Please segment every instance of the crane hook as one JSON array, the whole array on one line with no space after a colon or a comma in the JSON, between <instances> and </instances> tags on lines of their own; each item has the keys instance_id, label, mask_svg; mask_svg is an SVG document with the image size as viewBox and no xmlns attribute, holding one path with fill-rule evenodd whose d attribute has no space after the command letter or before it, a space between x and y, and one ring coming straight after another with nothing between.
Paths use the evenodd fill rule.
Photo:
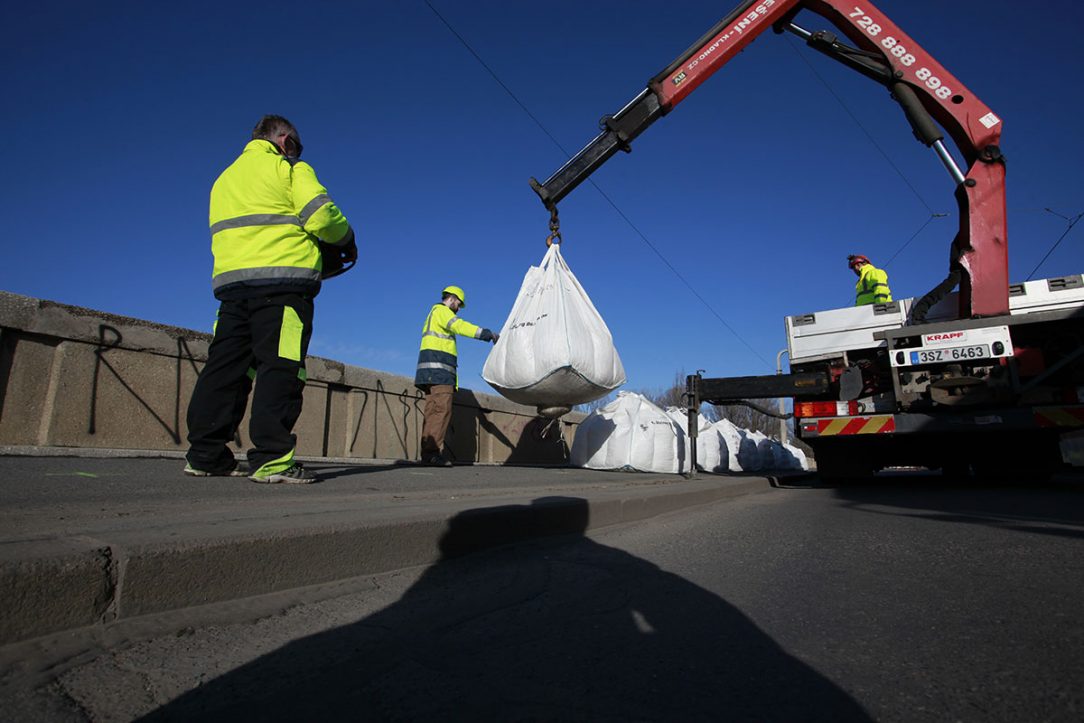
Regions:
<instances>
[{"instance_id":1,"label":"crane hook","mask_svg":"<svg viewBox=\"0 0 1084 723\"><path fill-rule=\"evenodd\" d=\"M559 230L559 226L558 211L556 206L551 207L551 214L549 224L550 233L546 240L546 246L549 247L554 243L560 244L562 240L561 234Z\"/></svg>"}]
</instances>

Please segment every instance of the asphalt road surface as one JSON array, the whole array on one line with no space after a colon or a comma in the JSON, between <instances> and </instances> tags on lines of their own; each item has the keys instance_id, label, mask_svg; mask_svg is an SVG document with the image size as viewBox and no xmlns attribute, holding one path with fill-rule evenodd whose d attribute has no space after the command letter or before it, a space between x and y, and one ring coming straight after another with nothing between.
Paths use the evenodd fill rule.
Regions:
<instances>
[{"instance_id":1,"label":"asphalt road surface","mask_svg":"<svg viewBox=\"0 0 1084 723\"><path fill-rule=\"evenodd\" d=\"M0 706L8 720L217 720L712 721L717 720L1080 721L1084 716L1084 482L1070 477L1039 487L984 487L904 475L854 487L777 489L601 531L442 561L433 567L402 571L323 588L322 598L299 594L274 614L254 603L234 603L216 624L182 624L158 637L135 634L65 642L23 666L36 674L7 675Z\"/></svg>"}]
</instances>

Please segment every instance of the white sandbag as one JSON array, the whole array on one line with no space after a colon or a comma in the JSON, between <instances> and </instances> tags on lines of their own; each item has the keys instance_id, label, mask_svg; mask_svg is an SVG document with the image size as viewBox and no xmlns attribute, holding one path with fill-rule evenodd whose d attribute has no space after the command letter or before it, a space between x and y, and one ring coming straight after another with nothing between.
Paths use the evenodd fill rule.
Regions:
<instances>
[{"instance_id":1,"label":"white sandbag","mask_svg":"<svg viewBox=\"0 0 1084 723\"><path fill-rule=\"evenodd\" d=\"M685 432L661 409L639 394L621 391L614 401L588 415L576 429L570 456L571 465L596 469L630 469L647 472L678 473L687 471Z\"/></svg>"},{"instance_id":2,"label":"white sandbag","mask_svg":"<svg viewBox=\"0 0 1084 723\"><path fill-rule=\"evenodd\" d=\"M737 443L735 448L737 457L737 469L731 469L731 472L760 472L764 467L763 443L768 439L758 431L752 431L736 425L728 419L722 419L717 425L724 431L724 435L730 440L730 435L737 435Z\"/></svg>"},{"instance_id":3,"label":"white sandbag","mask_svg":"<svg viewBox=\"0 0 1084 723\"><path fill-rule=\"evenodd\" d=\"M770 458L766 457L763 461L767 469L780 471L787 470L808 470L808 461L800 450L788 444L784 444L774 439L770 439Z\"/></svg>"},{"instance_id":4,"label":"white sandbag","mask_svg":"<svg viewBox=\"0 0 1084 723\"><path fill-rule=\"evenodd\" d=\"M678 424L682 429L687 431L688 425L688 413L686 408L675 406L670 406L665 409L666 414ZM698 423L697 425L698 433L711 427L712 424L703 413L698 413Z\"/></svg>"},{"instance_id":5,"label":"white sandbag","mask_svg":"<svg viewBox=\"0 0 1084 723\"><path fill-rule=\"evenodd\" d=\"M807 471L810 469L809 461L804 452L798 448L785 442L782 446L789 457L789 464L788 469L799 469Z\"/></svg>"},{"instance_id":6,"label":"white sandbag","mask_svg":"<svg viewBox=\"0 0 1084 723\"><path fill-rule=\"evenodd\" d=\"M726 438L710 424L705 430L698 431L697 446L697 467L703 471L721 473L730 471L728 444Z\"/></svg>"},{"instance_id":7,"label":"white sandbag","mask_svg":"<svg viewBox=\"0 0 1084 723\"><path fill-rule=\"evenodd\" d=\"M746 430L737 428L729 419L720 419L720 421L712 425L712 429L721 437L726 445L726 472L745 472L745 467L741 466L741 440L746 439L745 435L740 433Z\"/></svg>"},{"instance_id":8,"label":"white sandbag","mask_svg":"<svg viewBox=\"0 0 1084 723\"><path fill-rule=\"evenodd\" d=\"M697 469L709 472L725 472L730 471L729 456L726 439L702 413L698 413L697 442ZM682 430L686 432L687 446L686 458L691 460L691 440L687 437L688 425L688 411L684 408L672 406L666 409L667 415L677 423Z\"/></svg>"},{"instance_id":9,"label":"white sandbag","mask_svg":"<svg viewBox=\"0 0 1084 723\"><path fill-rule=\"evenodd\" d=\"M784 470L792 468L792 463L789 455L778 440L770 439L770 454L767 460L769 470Z\"/></svg>"},{"instance_id":10,"label":"white sandbag","mask_svg":"<svg viewBox=\"0 0 1084 723\"><path fill-rule=\"evenodd\" d=\"M744 468L748 471L762 471L771 469L773 464L772 451L772 440L761 432L754 430L747 430L745 434L753 441L756 446L756 465Z\"/></svg>"},{"instance_id":11,"label":"white sandbag","mask_svg":"<svg viewBox=\"0 0 1084 723\"><path fill-rule=\"evenodd\" d=\"M557 243L548 250L539 267L532 266L526 274L512 309L483 367L482 376L497 392L514 402L538 407L543 414L558 416L575 405L599 399L626 382L625 372L608 328L586 293L563 259Z\"/></svg>"}]
</instances>

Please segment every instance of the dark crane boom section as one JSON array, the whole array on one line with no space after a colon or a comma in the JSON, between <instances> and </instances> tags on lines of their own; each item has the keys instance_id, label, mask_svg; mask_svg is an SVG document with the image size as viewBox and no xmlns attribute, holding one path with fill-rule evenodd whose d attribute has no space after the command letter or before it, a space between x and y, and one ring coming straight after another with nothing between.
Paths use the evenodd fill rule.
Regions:
<instances>
[{"instance_id":1,"label":"dark crane boom section","mask_svg":"<svg viewBox=\"0 0 1084 723\"><path fill-rule=\"evenodd\" d=\"M632 143L648 126L667 113L766 30L789 31L803 38L808 45L887 87L904 112L918 140L933 149L954 180L960 224L952 245L950 272L960 275L960 318L996 316L1008 313L1008 270L1005 195L1005 165L998 146L1003 122L985 105L875 6L860 0L747 0L737 7L649 82L646 88L615 114L601 119L601 133L543 183L530 179L531 186L550 210L619 150L630 152ZM795 24L795 16L804 9L830 21L855 46L848 46L830 31L809 32ZM961 169L944 146L942 128L953 141L966 165Z\"/></svg>"}]
</instances>

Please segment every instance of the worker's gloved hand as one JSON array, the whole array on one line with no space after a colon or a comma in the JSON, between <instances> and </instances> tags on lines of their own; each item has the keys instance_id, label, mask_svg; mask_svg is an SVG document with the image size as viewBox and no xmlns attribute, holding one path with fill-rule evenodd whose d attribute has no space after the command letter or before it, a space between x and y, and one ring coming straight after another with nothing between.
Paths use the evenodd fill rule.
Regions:
<instances>
[{"instance_id":1,"label":"worker's gloved hand","mask_svg":"<svg viewBox=\"0 0 1084 723\"><path fill-rule=\"evenodd\" d=\"M356 262L358 255L358 250L356 244L356 238L353 229L349 228L346 234L337 246L339 251L339 256L343 263L347 263Z\"/></svg>"},{"instance_id":2,"label":"worker's gloved hand","mask_svg":"<svg viewBox=\"0 0 1084 723\"><path fill-rule=\"evenodd\" d=\"M496 342L499 335L486 328L480 329L479 338L480 340L488 342Z\"/></svg>"},{"instance_id":3,"label":"worker's gloved hand","mask_svg":"<svg viewBox=\"0 0 1084 723\"><path fill-rule=\"evenodd\" d=\"M321 278L326 280L339 275L352 268L358 257L358 250L352 232L347 243L339 245L331 244L321 241L319 243L319 248L322 258L322 267Z\"/></svg>"},{"instance_id":4,"label":"worker's gloved hand","mask_svg":"<svg viewBox=\"0 0 1084 723\"><path fill-rule=\"evenodd\" d=\"M358 249L355 240L351 238L350 242L343 247L340 252L342 260L346 263L355 262L358 257Z\"/></svg>"}]
</instances>

